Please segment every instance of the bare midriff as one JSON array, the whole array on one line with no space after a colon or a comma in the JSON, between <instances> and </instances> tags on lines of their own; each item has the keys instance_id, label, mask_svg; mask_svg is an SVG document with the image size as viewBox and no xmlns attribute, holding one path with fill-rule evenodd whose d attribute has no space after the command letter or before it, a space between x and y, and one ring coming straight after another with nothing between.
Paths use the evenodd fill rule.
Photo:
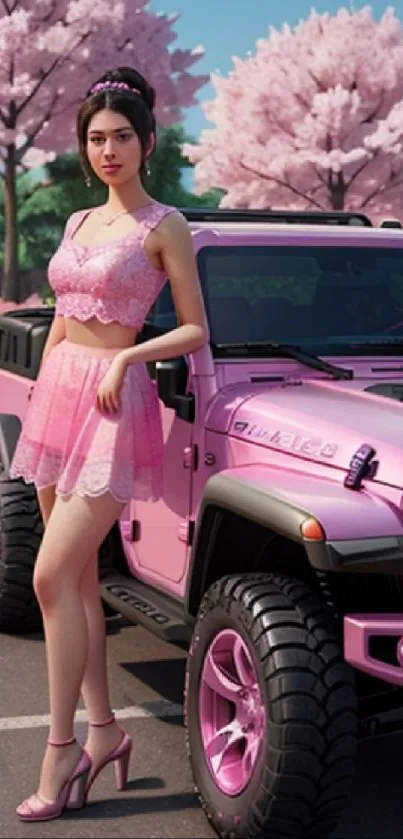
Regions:
<instances>
[{"instance_id":1,"label":"bare midriff","mask_svg":"<svg viewBox=\"0 0 403 839\"><path fill-rule=\"evenodd\" d=\"M94 318L81 322L73 318L65 317L65 332L67 341L85 346L96 347L103 347L108 349L119 348L123 349L134 345L139 330L129 327L123 326L117 322L104 324Z\"/></svg>"}]
</instances>

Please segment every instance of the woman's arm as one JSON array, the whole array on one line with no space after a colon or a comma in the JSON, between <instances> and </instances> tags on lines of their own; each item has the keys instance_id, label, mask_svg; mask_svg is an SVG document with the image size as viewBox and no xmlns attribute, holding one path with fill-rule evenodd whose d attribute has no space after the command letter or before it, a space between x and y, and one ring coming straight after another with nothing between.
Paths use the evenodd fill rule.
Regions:
<instances>
[{"instance_id":1,"label":"woman's arm","mask_svg":"<svg viewBox=\"0 0 403 839\"><path fill-rule=\"evenodd\" d=\"M169 279L175 307L180 325L168 333L149 340L124 350L119 355L126 365L142 362L156 361L181 356L200 348L209 340L209 332L195 259L192 238L186 221L182 215L175 213L166 218L158 230L157 234L160 240L159 254L165 271Z\"/></svg>"},{"instance_id":2,"label":"woman's arm","mask_svg":"<svg viewBox=\"0 0 403 839\"><path fill-rule=\"evenodd\" d=\"M64 317L59 315L55 315L46 341L41 360L41 365L54 347L64 339L66 334L65 327Z\"/></svg>"}]
</instances>

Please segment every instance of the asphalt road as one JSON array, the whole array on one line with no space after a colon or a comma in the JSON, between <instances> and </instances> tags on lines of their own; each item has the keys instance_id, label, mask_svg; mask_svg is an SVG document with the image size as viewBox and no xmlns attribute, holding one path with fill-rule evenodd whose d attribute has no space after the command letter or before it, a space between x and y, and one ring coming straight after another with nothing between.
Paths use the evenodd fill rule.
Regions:
<instances>
[{"instance_id":1,"label":"asphalt road","mask_svg":"<svg viewBox=\"0 0 403 839\"><path fill-rule=\"evenodd\" d=\"M44 644L40 634L23 637L0 636L0 837L39 837L131 837L137 839L177 837L206 839L215 835L200 809L194 794L186 757L181 709L185 654L176 648L159 641L141 628L127 626L118 619L109 620L109 655L113 705L135 742L129 789L119 794L114 790L111 767L100 776L92 792L91 804L84 810L66 815L56 821L37 824L21 824L14 815L14 807L34 789L46 734L47 694ZM403 736L391 735L361 743L353 796L334 839L396 839L403 836ZM83 713L78 714L77 733L81 740L84 736Z\"/></svg>"}]
</instances>

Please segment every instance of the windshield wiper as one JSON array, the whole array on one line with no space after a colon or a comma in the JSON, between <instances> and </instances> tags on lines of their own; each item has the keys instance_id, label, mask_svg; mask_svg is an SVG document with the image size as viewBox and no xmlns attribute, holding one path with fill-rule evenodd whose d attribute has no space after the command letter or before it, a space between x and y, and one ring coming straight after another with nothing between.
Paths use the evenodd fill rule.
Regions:
<instances>
[{"instance_id":1,"label":"windshield wiper","mask_svg":"<svg viewBox=\"0 0 403 839\"><path fill-rule=\"evenodd\" d=\"M220 351L240 351L241 353L245 351L254 351L272 356L275 355L280 355L291 358L312 369L327 373L337 380L352 380L354 377L354 372L349 369L339 367L329 363L314 355L308 353L296 346L283 344L272 342L236 342L228 343L213 344L214 348Z\"/></svg>"}]
</instances>

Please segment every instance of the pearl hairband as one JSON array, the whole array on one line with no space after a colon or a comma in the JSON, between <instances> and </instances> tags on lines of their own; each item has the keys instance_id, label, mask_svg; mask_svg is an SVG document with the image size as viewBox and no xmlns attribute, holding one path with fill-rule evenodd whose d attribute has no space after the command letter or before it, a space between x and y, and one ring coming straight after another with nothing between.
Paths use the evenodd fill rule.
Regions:
<instances>
[{"instance_id":1,"label":"pearl hairband","mask_svg":"<svg viewBox=\"0 0 403 839\"><path fill-rule=\"evenodd\" d=\"M92 87L90 91L90 95L91 95L109 90L123 90L132 92L141 96L141 93L138 89L130 87L127 83L124 82L107 81L103 82L99 82Z\"/></svg>"}]
</instances>

